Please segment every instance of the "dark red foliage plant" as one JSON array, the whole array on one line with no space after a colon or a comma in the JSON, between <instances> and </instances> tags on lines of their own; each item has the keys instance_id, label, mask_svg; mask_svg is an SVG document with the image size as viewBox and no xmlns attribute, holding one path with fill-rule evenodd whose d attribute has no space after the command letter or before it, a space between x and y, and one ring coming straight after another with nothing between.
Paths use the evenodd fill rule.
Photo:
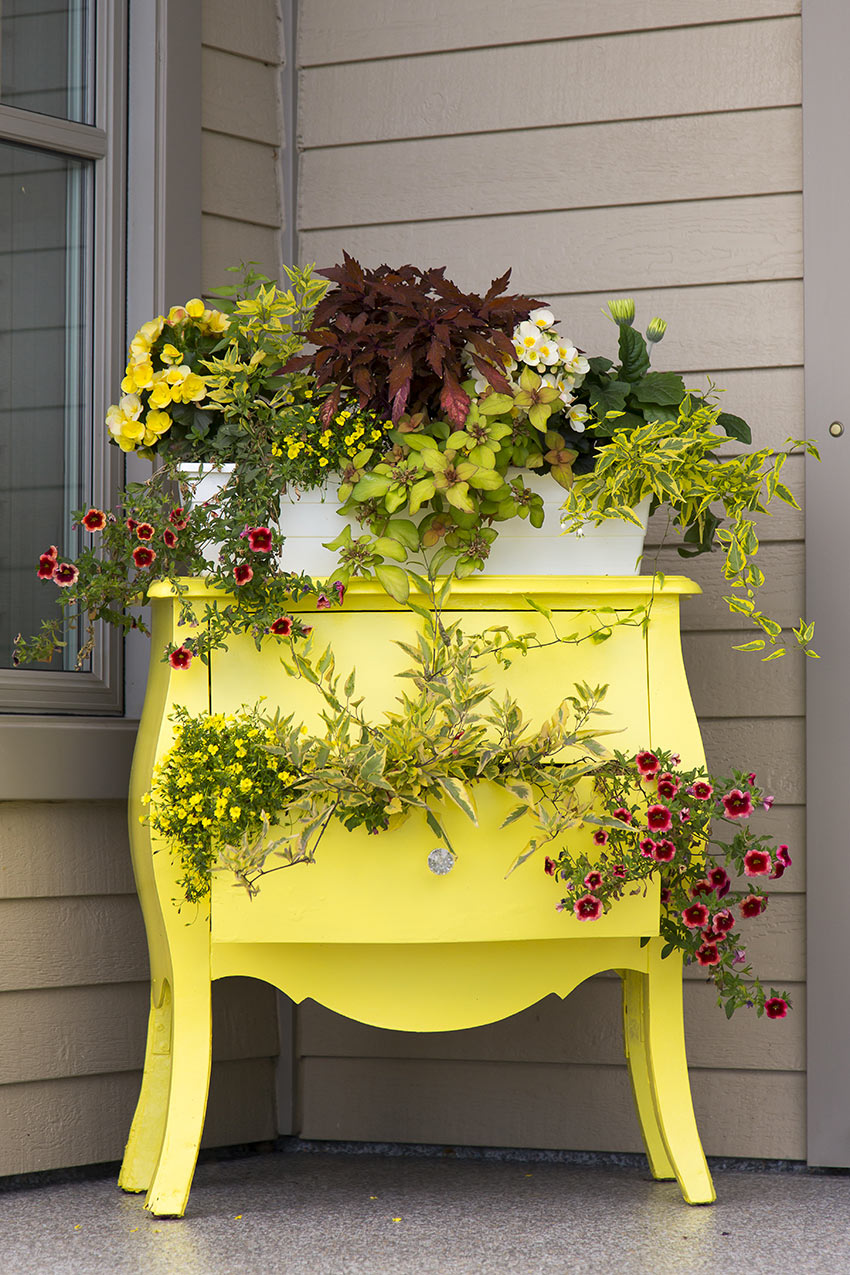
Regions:
<instances>
[{"instance_id":1,"label":"dark red foliage plant","mask_svg":"<svg viewBox=\"0 0 850 1275\"><path fill-rule=\"evenodd\" d=\"M514 354L511 337L515 326L543 303L527 296L505 294L511 271L494 280L484 296L464 292L445 276L445 266L421 270L414 266L365 268L346 252L343 263L318 272L336 284L318 304L307 340L315 346L314 354L299 359L299 366L311 366L319 385L336 387L323 406L323 420L326 425L336 412L342 386L354 387L362 408L370 408L396 422L405 413L424 412L447 419L455 428L463 427L471 403L461 383L468 375L461 360L464 349L471 346L475 366L497 391L510 392L502 371L503 359Z\"/></svg>"}]
</instances>

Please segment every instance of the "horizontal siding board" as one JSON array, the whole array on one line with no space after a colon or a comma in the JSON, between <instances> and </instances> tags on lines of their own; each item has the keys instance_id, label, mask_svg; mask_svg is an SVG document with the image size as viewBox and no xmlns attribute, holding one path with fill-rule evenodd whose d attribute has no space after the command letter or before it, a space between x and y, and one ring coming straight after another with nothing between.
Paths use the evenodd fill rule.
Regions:
<instances>
[{"instance_id":1,"label":"horizontal siding board","mask_svg":"<svg viewBox=\"0 0 850 1275\"><path fill-rule=\"evenodd\" d=\"M299 224L303 229L426 220L550 210L759 195L801 190L801 110L792 108L572 126L312 150L305 151L301 165ZM663 220L663 209L654 218Z\"/></svg>"},{"instance_id":2,"label":"horizontal siding board","mask_svg":"<svg viewBox=\"0 0 850 1275\"><path fill-rule=\"evenodd\" d=\"M417 261L446 265L449 275L482 292L495 271L516 258L520 243L522 266L512 282L536 296L567 284L571 292L681 286L797 278L802 275L801 199L796 193L718 200L550 212L533 212L495 217L399 223L301 232L302 255L325 264L341 258L343 248L372 268L386 261ZM558 276L553 273L553 260L560 262ZM415 213L415 196L409 210Z\"/></svg>"},{"instance_id":3,"label":"horizontal siding board","mask_svg":"<svg viewBox=\"0 0 850 1275\"><path fill-rule=\"evenodd\" d=\"M477 1062L465 1063L399 1059L322 1059L302 1062L302 1119L300 1133L304 1138L635 1152L643 1150L625 1067ZM694 1070L690 1080L705 1152L710 1155L805 1159L805 1077L797 1072ZM765 1119L765 1093L770 1095L770 1119Z\"/></svg>"},{"instance_id":4,"label":"horizontal siding board","mask_svg":"<svg viewBox=\"0 0 850 1275\"><path fill-rule=\"evenodd\" d=\"M751 638L749 633L703 633L685 634L682 642L689 687L698 716L734 718L738 717L777 716L798 717L805 713L804 659L793 652L778 661L764 662L757 653L735 652L732 645Z\"/></svg>"},{"instance_id":5,"label":"horizontal siding board","mask_svg":"<svg viewBox=\"0 0 850 1275\"><path fill-rule=\"evenodd\" d=\"M337 0L306 0L299 7L299 65L323 64L427 53L469 47L472 39L485 37L490 46L539 41L542 31L551 40L660 28L791 15L800 13L800 0L654 0L606 0L604 7L594 0L526 0L521 9L494 5L491 0L464 0L461 22L456 0L430 0L426 7L418 0L362 0L344 4ZM207 0L213 10L223 8L227 0ZM204 38L208 43L208 25L205 19ZM228 15L234 6L227 4Z\"/></svg>"},{"instance_id":6,"label":"horizontal siding board","mask_svg":"<svg viewBox=\"0 0 850 1275\"><path fill-rule=\"evenodd\" d=\"M802 805L805 801L805 718L757 718L702 718L700 727L710 770L721 775L730 774L733 769L753 769L766 790L785 803Z\"/></svg>"},{"instance_id":7,"label":"horizontal siding board","mask_svg":"<svg viewBox=\"0 0 850 1275\"><path fill-rule=\"evenodd\" d=\"M279 145L278 69L276 65L266 65L250 59L208 48L202 50L202 128L272 145Z\"/></svg>"},{"instance_id":8,"label":"horizontal siding board","mask_svg":"<svg viewBox=\"0 0 850 1275\"><path fill-rule=\"evenodd\" d=\"M128 840L126 801L80 802L9 802L3 803L0 825L0 898L25 898L101 894L129 894L135 890Z\"/></svg>"},{"instance_id":9,"label":"horizontal siding board","mask_svg":"<svg viewBox=\"0 0 850 1275\"><path fill-rule=\"evenodd\" d=\"M665 548L645 554L642 566L644 572L657 569L668 575L685 575L700 584L703 590L702 594L682 599L681 617L683 634L716 630L749 632L750 627L745 617L731 614L722 597L729 595L729 585L722 575L719 553L707 554L691 559L682 559L674 548ZM803 567L804 548L800 543L768 543L760 547L758 561L766 577L766 583L759 592L759 606L786 628L796 624L804 610ZM750 668L748 659L734 656L735 663L726 671L743 673ZM728 642L739 641L729 635Z\"/></svg>"},{"instance_id":10,"label":"horizontal siding board","mask_svg":"<svg viewBox=\"0 0 850 1275\"><path fill-rule=\"evenodd\" d=\"M276 280L280 274L280 233L276 228L264 227L217 216L203 215L201 229L202 240L203 290L206 296L214 293L216 288L234 282L226 273L228 267L249 261L257 261L259 271Z\"/></svg>"},{"instance_id":11,"label":"horizontal siding board","mask_svg":"<svg viewBox=\"0 0 850 1275\"><path fill-rule=\"evenodd\" d=\"M616 333L605 308L610 297L634 296L638 321L642 329L653 315L659 315L669 323L667 334L652 356L656 370L675 369L687 375L689 388L706 388L702 375L708 369L723 369L715 377L719 386L725 385L725 371L765 369L770 376L776 368L800 369L803 358L802 283L797 280L717 284L692 287L652 287L639 290L624 279L619 286L577 295L567 295L554 268L545 294L560 321L560 332L594 354L616 355ZM526 285L517 270L511 286L521 291ZM729 395L724 400L725 410L736 411ZM494 268L505 263L494 261Z\"/></svg>"},{"instance_id":12,"label":"horizontal siding board","mask_svg":"<svg viewBox=\"0 0 850 1275\"><path fill-rule=\"evenodd\" d=\"M277 229L280 224L280 211L278 177L278 150L273 146L255 143L205 131L202 136L202 209L205 213Z\"/></svg>"},{"instance_id":13,"label":"horizontal siding board","mask_svg":"<svg viewBox=\"0 0 850 1275\"><path fill-rule=\"evenodd\" d=\"M344 64L303 70L299 83L301 141L305 147L529 128L552 123L565 124L795 105L800 103L800 22L796 16L771 20L701 27L696 50L693 31L679 29L474 49L412 58L397 57L374 64ZM648 93L644 67L664 68L658 93ZM528 90L533 86L546 86L543 93Z\"/></svg>"},{"instance_id":14,"label":"horizontal siding board","mask_svg":"<svg viewBox=\"0 0 850 1275\"><path fill-rule=\"evenodd\" d=\"M34 1171L116 1161L122 1157L140 1087L141 1073L128 1071L111 1074L73 1077L0 1086L0 1177ZM212 1070L209 1103L202 1147L223 1146L267 1140L275 1137L273 1063L269 1058L214 1062Z\"/></svg>"},{"instance_id":15,"label":"horizontal siding board","mask_svg":"<svg viewBox=\"0 0 850 1275\"><path fill-rule=\"evenodd\" d=\"M140 908L136 896L95 896L80 898L6 900L0 903L0 990L10 990L137 981L148 977L147 947Z\"/></svg>"},{"instance_id":16,"label":"horizontal siding board","mask_svg":"<svg viewBox=\"0 0 850 1275\"><path fill-rule=\"evenodd\" d=\"M536 1005L497 1023L463 1031L436 1033L391 1032L356 1023L308 1001L298 1009L298 1038L301 1057L393 1058L473 1061L616 1065L623 1062L622 1002L620 980L611 977L587 980L564 1001L551 995ZM790 989L795 1009L783 1020L771 1021L743 1009L727 1020L711 987L701 983L687 983L684 992L689 1065L694 1068L732 1067L742 1070L803 1070L805 1066L805 989L799 985Z\"/></svg>"},{"instance_id":17,"label":"horizontal siding board","mask_svg":"<svg viewBox=\"0 0 850 1275\"><path fill-rule=\"evenodd\" d=\"M269 0L240 0L237 5L230 0L204 0L202 7L202 42L204 46L277 65L281 55L281 39L278 4Z\"/></svg>"}]
</instances>

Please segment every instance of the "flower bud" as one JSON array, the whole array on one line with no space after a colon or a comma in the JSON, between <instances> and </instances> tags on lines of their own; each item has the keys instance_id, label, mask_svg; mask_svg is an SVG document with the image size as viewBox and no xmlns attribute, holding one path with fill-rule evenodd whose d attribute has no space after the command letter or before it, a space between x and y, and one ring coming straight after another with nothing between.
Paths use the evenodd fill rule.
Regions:
<instances>
[{"instance_id":1,"label":"flower bud","mask_svg":"<svg viewBox=\"0 0 850 1275\"><path fill-rule=\"evenodd\" d=\"M609 310L614 321L620 326L631 326L633 322L635 314L635 307L633 298L625 298L621 299L609 300Z\"/></svg>"},{"instance_id":2,"label":"flower bud","mask_svg":"<svg viewBox=\"0 0 850 1275\"><path fill-rule=\"evenodd\" d=\"M646 331L646 336L650 343L660 342L666 332L667 322L657 317L652 318Z\"/></svg>"}]
</instances>

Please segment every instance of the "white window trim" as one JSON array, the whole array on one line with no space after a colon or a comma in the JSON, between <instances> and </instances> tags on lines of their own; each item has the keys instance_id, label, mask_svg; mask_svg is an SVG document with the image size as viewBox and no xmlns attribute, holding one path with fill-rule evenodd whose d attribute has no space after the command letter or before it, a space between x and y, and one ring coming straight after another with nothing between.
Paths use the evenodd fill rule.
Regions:
<instances>
[{"instance_id":1,"label":"white window trim","mask_svg":"<svg viewBox=\"0 0 850 1275\"><path fill-rule=\"evenodd\" d=\"M128 332L161 310L168 296L188 297L200 292L201 52L201 0L98 0L99 32L123 33L114 47L129 51L129 58L104 59L97 101L108 104L112 114L97 118L98 126L111 118L113 142L127 145L125 169L129 177L106 186L118 230L111 243L112 265L103 277L99 302L101 323L109 320L111 345L95 406L97 419L103 419L110 394L121 375ZM137 719L142 707L149 644L128 642L126 704L122 704L118 641L113 641L115 675L102 706L83 699L80 678L91 695L92 674L32 674L26 670L0 671L0 800L104 799L125 797ZM33 677L42 679L51 692L42 709L14 702L8 680L25 678L34 690ZM122 478L121 457L113 447L103 447L102 469L94 476L111 498ZM82 128L91 148L105 143L105 129L62 123L64 129ZM27 117L33 129L53 126L41 116L15 111L16 120ZM42 132L31 139L37 144L58 147ZM67 150L82 153L68 134ZM120 302L126 276L126 314ZM68 688L63 698L58 692L60 678ZM124 94L129 73L129 95Z\"/></svg>"},{"instance_id":2,"label":"white window trim","mask_svg":"<svg viewBox=\"0 0 850 1275\"><path fill-rule=\"evenodd\" d=\"M126 3L122 0L101 0L95 6L94 64L88 69L94 81L96 112L94 127L10 107L0 107L0 137L94 160L92 212L88 220L94 246L91 319L88 343L93 365L89 395L93 423L103 419L108 405L107 393L120 367L124 328L122 311L125 207L125 155ZM114 633L99 632L89 672L0 669L0 710L4 713L120 713L122 709L121 644ZM90 445L92 497L104 504L111 504L121 473L120 460L94 426Z\"/></svg>"}]
</instances>

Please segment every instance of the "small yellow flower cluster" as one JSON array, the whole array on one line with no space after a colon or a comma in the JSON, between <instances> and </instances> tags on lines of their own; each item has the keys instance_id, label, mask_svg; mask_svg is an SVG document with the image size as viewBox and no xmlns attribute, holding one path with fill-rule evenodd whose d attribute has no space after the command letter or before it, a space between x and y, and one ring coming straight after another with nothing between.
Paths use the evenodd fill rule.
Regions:
<instances>
[{"instance_id":1,"label":"small yellow flower cluster","mask_svg":"<svg viewBox=\"0 0 850 1275\"><path fill-rule=\"evenodd\" d=\"M272 456L298 462L298 478L317 480L325 470L333 472L343 469L346 463L363 447L373 445L381 439L385 430L391 427L391 422L380 421L375 413L361 410L353 406L339 409L328 427L322 424L317 405L312 402L314 390L306 389L297 397L291 395L280 412L278 435L272 446Z\"/></svg>"},{"instance_id":2,"label":"small yellow flower cluster","mask_svg":"<svg viewBox=\"0 0 850 1275\"><path fill-rule=\"evenodd\" d=\"M171 329L175 342L190 335L193 346L200 337L214 338L226 332L230 322L222 312L206 308L202 300L194 298L182 306L172 307L167 316L161 315L143 324L130 342L129 359L121 385L123 397L108 409L106 423L112 438L124 452L154 447L172 425L172 417L166 409L173 404L201 404L207 392L207 381L191 366L192 353L163 338L165 327Z\"/></svg>"},{"instance_id":3,"label":"small yellow flower cluster","mask_svg":"<svg viewBox=\"0 0 850 1275\"><path fill-rule=\"evenodd\" d=\"M235 715L216 714L193 718L184 713L179 717L173 743L154 773L151 792L142 799L150 808L149 820L152 831L169 843L184 872L183 884L187 899L198 899L208 893L210 874L220 848L239 844L244 834L258 835L265 817L282 809L294 776L281 766L279 757L269 750L280 742L274 728L248 710Z\"/></svg>"}]
</instances>

